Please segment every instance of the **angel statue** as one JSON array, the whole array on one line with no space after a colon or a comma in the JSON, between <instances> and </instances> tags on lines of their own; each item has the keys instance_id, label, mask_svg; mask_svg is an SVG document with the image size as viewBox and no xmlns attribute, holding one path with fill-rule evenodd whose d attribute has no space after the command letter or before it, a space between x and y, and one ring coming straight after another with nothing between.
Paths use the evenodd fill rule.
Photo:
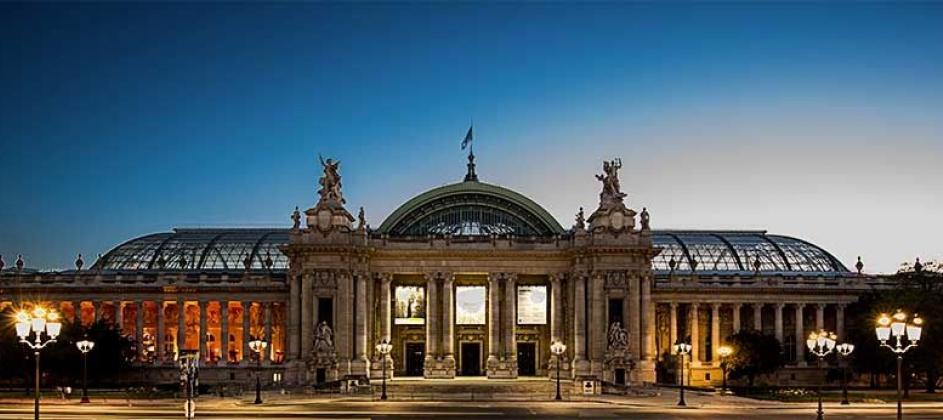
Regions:
<instances>
[{"instance_id":1,"label":"angel statue","mask_svg":"<svg viewBox=\"0 0 943 420\"><path fill-rule=\"evenodd\" d=\"M325 161L323 157L319 155L320 162L323 168L324 174L319 180L321 188L318 192L322 200L336 200L343 204L345 201L342 196L341 189L341 177L339 174L339 169L340 161L335 161L329 158Z\"/></svg>"},{"instance_id":2,"label":"angel statue","mask_svg":"<svg viewBox=\"0 0 943 420\"><path fill-rule=\"evenodd\" d=\"M605 202L615 200L621 201L627 195L622 192L618 176L618 172L622 167L622 162L620 158L616 158L611 161L603 161L603 174L594 176L603 183L603 189L600 195L600 201Z\"/></svg>"}]
</instances>

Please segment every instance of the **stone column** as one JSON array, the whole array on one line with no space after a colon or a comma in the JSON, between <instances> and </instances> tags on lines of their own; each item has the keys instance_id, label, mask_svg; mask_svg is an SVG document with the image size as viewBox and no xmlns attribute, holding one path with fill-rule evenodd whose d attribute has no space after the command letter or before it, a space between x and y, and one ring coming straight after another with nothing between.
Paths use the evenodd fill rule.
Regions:
<instances>
[{"instance_id":1,"label":"stone column","mask_svg":"<svg viewBox=\"0 0 943 420\"><path fill-rule=\"evenodd\" d=\"M669 314L669 348L678 342L677 314L678 304L677 302L669 302L670 309ZM673 349L672 352L673 355Z\"/></svg>"},{"instance_id":2,"label":"stone column","mask_svg":"<svg viewBox=\"0 0 943 420\"><path fill-rule=\"evenodd\" d=\"M737 303L732 305L732 324L733 333L740 332L741 328L741 321L740 314L742 305L741 303Z\"/></svg>"},{"instance_id":3,"label":"stone column","mask_svg":"<svg viewBox=\"0 0 943 420\"><path fill-rule=\"evenodd\" d=\"M264 363L269 363L271 360L273 341L272 328L273 330L272 318L273 302L263 302L264 330L265 341L269 342L262 355Z\"/></svg>"},{"instance_id":4,"label":"stone column","mask_svg":"<svg viewBox=\"0 0 943 420\"><path fill-rule=\"evenodd\" d=\"M777 340L781 343L783 343L783 313L784 303L778 303L774 305L775 311L775 336Z\"/></svg>"},{"instance_id":5,"label":"stone column","mask_svg":"<svg viewBox=\"0 0 943 420\"><path fill-rule=\"evenodd\" d=\"M550 312L551 320L551 343L559 341L563 341L563 300L562 279L560 274L551 274L549 278L551 285L551 308Z\"/></svg>"},{"instance_id":6,"label":"stone column","mask_svg":"<svg viewBox=\"0 0 943 420\"><path fill-rule=\"evenodd\" d=\"M156 356L155 361L158 365L163 361L164 355L163 347L165 344L165 328L164 307L165 302L161 300L156 301L157 313L157 331L155 335L155 342Z\"/></svg>"},{"instance_id":7,"label":"stone column","mask_svg":"<svg viewBox=\"0 0 943 420\"><path fill-rule=\"evenodd\" d=\"M489 338L487 368L489 377L493 376L493 371L497 366L501 346L499 334L500 330L500 304L499 279L499 274L495 273L490 273L488 279L488 308Z\"/></svg>"},{"instance_id":8,"label":"stone column","mask_svg":"<svg viewBox=\"0 0 943 420\"><path fill-rule=\"evenodd\" d=\"M391 300L392 302L391 290L392 274L386 273L381 274L380 313L380 330L381 340L391 341Z\"/></svg>"},{"instance_id":9,"label":"stone column","mask_svg":"<svg viewBox=\"0 0 943 420\"><path fill-rule=\"evenodd\" d=\"M575 283L575 287L573 307L574 323L574 341L573 345L574 357L574 375L577 376L589 373L586 370L588 363L586 349L586 332L587 328L586 319L586 286L587 276L584 274L578 274L574 277Z\"/></svg>"},{"instance_id":10,"label":"stone column","mask_svg":"<svg viewBox=\"0 0 943 420\"><path fill-rule=\"evenodd\" d=\"M711 361L715 366L719 365L720 357L718 351L721 339L720 336L720 310L721 304L717 303L711 303Z\"/></svg>"},{"instance_id":11,"label":"stone column","mask_svg":"<svg viewBox=\"0 0 943 420\"><path fill-rule=\"evenodd\" d=\"M178 316L177 343L177 352L178 356L180 355L185 346L186 337L185 310L186 305L184 300L178 298L177 303Z\"/></svg>"},{"instance_id":12,"label":"stone column","mask_svg":"<svg viewBox=\"0 0 943 420\"><path fill-rule=\"evenodd\" d=\"M846 304L841 303L836 306L836 334L838 338L839 342L843 342L845 335L844 328L845 330L844 323L845 317L844 312Z\"/></svg>"},{"instance_id":13,"label":"stone column","mask_svg":"<svg viewBox=\"0 0 943 420\"><path fill-rule=\"evenodd\" d=\"M805 344L804 321L803 311L805 305L801 303L797 303L795 309L795 315L796 319L795 324L796 358L798 366L806 366L805 357Z\"/></svg>"},{"instance_id":14,"label":"stone column","mask_svg":"<svg viewBox=\"0 0 943 420\"><path fill-rule=\"evenodd\" d=\"M219 302L220 306L221 338L220 345L220 349L222 356L224 366L229 363L229 322L228 301L224 300Z\"/></svg>"},{"instance_id":15,"label":"stone column","mask_svg":"<svg viewBox=\"0 0 943 420\"><path fill-rule=\"evenodd\" d=\"M436 312L437 304L437 285L435 273L426 273L426 347L425 364L424 368L427 375L432 367L432 362L438 355L438 347L436 344L439 339L437 331L438 321Z\"/></svg>"},{"instance_id":16,"label":"stone column","mask_svg":"<svg viewBox=\"0 0 943 420\"><path fill-rule=\"evenodd\" d=\"M692 303L689 308L690 328L689 328L691 339L690 346L691 344L691 353L690 357L692 364L696 366L700 364L700 341L699 334L698 303Z\"/></svg>"},{"instance_id":17,"label":"stone column","mask_svg":"<svg viewBox=\"0 0 943 420\"><path fill-rule=\"evenodd\" d=\"M198 336L199 344L199 352L201 360L205 361L209 360L209 353L207 347L207 339L208 335L207 332L207 316L208 302L203 300L198 301L199 313L199 332Z\"/></svg>"},{"instance_id":18,"label":"stone column","mask_svg":"<svg viewBox=\"0 0 943 420\"><path fill-rule=\"evenodd\" d=\"M365 364L368 363L367 354L367 348L368 344L367 337L367 280L367 273L359 273L355 275L356 287L356 308L355 317L356 339L356 352L355 357L357 361Z\"/></svg>"},{"instance_id":19,"label":"stone column","mask_svg":"<svg viewBox=\"0 0 943 420\"><path fill-rule=\"evenodd\" d=\"M627 275L628 289L628 299L629 305L625 307L629 314L629 321L626 327L629 339L627 351L634 357L642 358L642 354L645 340L642 333L643 313L641 307L641 302L642 298L641 287L642 278L637 275ZM605 330L608 331L608 325Z\"/></svg>"},{"instance_id":20,"label":"stone column","mask_svg":"<svg viewBox=\"0 0 943 420\"><path fill-rule=\"evenodd\" d=\"M304 302L301 298L301 283L300 275L293 273L289 273L289 279L290 293L289 297L288 314L288 332L289 360L300 360L301 351L301 314L305 305L310 305L310 302Z\"/></svg>"},{"instance_id":21,"label":"stone column","mask_svg":"<svg viewBox=\"0 0 943 420\"><path fill-rule=\"evenodd\" d=\"M816 305L816 330L821 331L824 327L824 316L825 304L820 303Z\"/></svg>"},{"instance_id":22,"label":"stone column","mask_svg":"<svg viewBox=\"0 0 943 420\"><path fill-rule=\"evenodd\" d=\"M454 376L455 357L454 356L454 276L450 273L445 275L442 292L442 300L443 344L442 351L447 364L451 367L451 375Z\"/></svg>"},{"instance_id":23,"label":"stone column","mask_svg":"<svg viewBox=\"0 0 943 420\"><path fill-rule=\"evenodd\" d=\"M123 310L122 303L119 299L118 301L113 301L113 305L115 310L115 317L114 321L116 330L121 334L125 333L123 326Z\"/></svg>"},{"instance_id":24,"label":"stone column","mask_svg":"<svg viewBox=\"0 0 943 420\"><path fill-rule=\"evenodd\" d=\"M78 322L81 326L81 301L74 301L72 302L73 312L73 317L72 322Z\"/></svg>"},{"instance_id":25,"label":"stone column","mask_svg":"<svg viewBox=\"0 0 943 420\"><path fill-rule=\"evenodd\" d=\"M602 274L598 273L594 273L590 278L591 281L589 291L590 300L589 309L589 323L590 327L586 330L589 337L589 359L591 363L591 369L594 374L601 373L601 369L605 358L607 325L606 312L607 302L604 297L603 283L605 280Z\"/></svg>"},{"instance_id":26,"label":"stone column","mask_svg":"<svg viewBox=\"0 0 943 420\"><path fill-rule=\"evenodd\" d=\"M763 303L753 303L754 317L754 330L762 332L763 331L762 326L762 313Z\"/></svg>"},{"instance_id":27,"label":"stone column","mask_svg":"<svg viewBox=\"0 0 943 420\"><path fill-rule=\"evenodd\" d=\"M138 352L137 359L143 362L146 350L143 343L144 309L144 302L138 299L135 303L136 310L135 315L135 330L134 335L138 348Z\"/></svg>"},{"instance_id":28,"label":"stone column","mask_svg":"<svg viewBox=\"0 0 943 420\"><path fill-rule=\"evenodd\" d=\"M506 316L503 318L506 320L504 333L505 353L512 366L516 366L517 355L516 346L516 305L517 301L516 288L516 274L507 274L505 278L505 304ZM516 369L512 367L512 376L516 376Z\"/></svg>"},{"instance_id":29,"label":"stone column","mask_svg":"<svg viewBox=\"0 0 943 420\"><path fill-rule=\"evenodd\" d=\"M312 274L301 275L300 286L300 343L301 358L305 358L311 353L313 342L313 333L315 325L312 302L315 298L313 296L313 284L314 279ZM337 332L337 325L334 325L335 333Z\"/></svg>"},{"instance_id":30,"label":"stone column","mask_svg":"<svg viewBox=\"0 0 943 420\"><path fill-rule=\"evenodd\" d=\"M653 279L649 276L641 276L641 311L643 322L641 322L642 346L642 359L650 361L656 357L655 342L655 306L652 301L651 296L651 288Z\"/></svg>"},{"instance_id":31,"label":"stone column","mask_svg":"<svg viewBox=\"0 0 943 420\"><path fill-rule=\"evenodd\" d=\"M250 323L251 301L242 301L243 315L242 320L243 334L242 349L241 353L244 364L248 364L252 361L250 348L249 347L249 343L251 339Z\"/></svg>"}]
</instances>

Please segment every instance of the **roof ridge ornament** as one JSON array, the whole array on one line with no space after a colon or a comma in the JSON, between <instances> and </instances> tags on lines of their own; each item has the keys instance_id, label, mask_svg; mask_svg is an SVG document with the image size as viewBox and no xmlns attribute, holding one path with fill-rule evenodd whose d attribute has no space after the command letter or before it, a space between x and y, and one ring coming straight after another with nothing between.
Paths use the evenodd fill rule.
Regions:
<instances>
[{"instance_id":1,"label":"roof ridge ornament","mask_svg":"<svg viewBox=\"0 0 943 420\"><path fill-rule=\"evenodd\" d=\"M351 223L354 219L344 206L345 202L341 190L341 177L339 173L340 162L329 158L325 160L320 154L319 159L322 167L323 173L319 180L320 189L318 191L319 199L315 207L305 211L306 216L306 224L308 228L315 227L324 234L336 228L348 231L352 229Z\"/></svg>"},{"instance_id":2,"label":"roof ridge ornament","mask_svg":"<svg viewBox=\"0 0 943 420\"><path fill-rule=\"evenodd\" d=\"M467 171L463 182L478 182L478 178L475 169L476 166L474 161L475 157L473 150L473 124L470 124L469 128L461 144L462 150L464 150L467 146L469 150L467 167Z\"/></svg>"},{"instance_id":3,"label":"roof ridge ornament","mask_svg":"<svg viewBox=\"0 0 943 420\"><path fill-rule=\"evenodd\" d=\"M634 228L636 212L626 207L623 199L628 196L621 189L618 172L623 166L621 158L615 158L610 161L603 161L603 175L595 174L596 179L603 183L603 188L599 195L600 199L599 206L588 219L590 231L595 232L608 230L615 234L626 230L630 231Z\"/></svg>"}]
</instances>

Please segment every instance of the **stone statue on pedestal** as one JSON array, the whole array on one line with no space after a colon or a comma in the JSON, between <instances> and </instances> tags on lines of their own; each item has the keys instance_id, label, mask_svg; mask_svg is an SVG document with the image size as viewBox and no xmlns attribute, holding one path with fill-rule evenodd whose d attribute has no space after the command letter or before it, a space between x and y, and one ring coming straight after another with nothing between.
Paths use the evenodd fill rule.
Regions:
<instances>
[{"instance_id":1,"label":"stone statue on pedestal","mask_svg":"<svg viewBox=\"0 0 943 420\"><path fill-rule=\"evenodd\" d=\"M296 230L300 228L300 225L301 215L298 207L296 206L294 210L291 215L291 219L293 223L292 225L292 229L296 229Z\"/></svg>"},{"instance_id":2,"label":"stone statue on pedestal","mask_svg":"<svg viewBox=\"0 0 943 420\"><path fill-rule=\"evenodd\" d=\"M347 202L342 198L341 187L341 177L339 174L339 169L340 161L334 161L329 158L325 161L319 154L319 159L324 172L322 177L320 178L319 183L322 187L318 192L322 200L334 200L343 204Z\"/></svg>"},{"instance_id":3,"label":"stone statue on pedestal","mask_svg":"<svg viewBox=\"0 0 943 420\"><path fill-rule=\"evenodd\" d=\"M608 348L610 352L617 351L625 351L627 348L627 331L621 327L621 322L613 322L610 326L608 334Z\"/></svg>"},{"instance_id":4,"label":"stone statue on pedestal","mask_svg":"<svg viewBox=\"0 0 943 420\"><path fill-rule=\"evenodd\" d=\"M610 161L603 161L603 174L595 175L596 179L602 182L603 186L599 196L600 200L599 206L588 219L590 231L595 232L607 231L616 235L624 231L631 231L634 227L636 213L625 205L623 200L628 195L622 192L618 174L623 165L620 158L616 158Z\"/></svg>"}]
</instances>

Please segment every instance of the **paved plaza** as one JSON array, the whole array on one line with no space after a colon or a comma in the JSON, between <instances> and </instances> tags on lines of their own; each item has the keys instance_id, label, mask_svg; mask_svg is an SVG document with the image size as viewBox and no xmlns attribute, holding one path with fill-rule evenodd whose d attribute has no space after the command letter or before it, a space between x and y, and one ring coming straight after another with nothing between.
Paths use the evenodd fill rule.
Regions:
<instances>
[{"instance_id":1,"label":"paved plaza","mask_svg":"<svg viewBox=\"0 0 943 420\"><path fill-rule=\"evenodd\" d=\"M658 389L658 395L641 397L603 396L561 402L545 401L378 401L369 396L359 397L321 397L266 394L264 405L254 405L249 397L238 398L200 397L197 404L197 418L232 419L286 419L317 418L354 419L379 418L578 418L700 419L769 418L783 419L814 418L816 405L810 403L785 403L734 397L721 397L711 393L690 392L686 394L688 407L677 407L677 391L670 389ZM77 400L44 400L42 409L44 419L155 419L182 418L182 401L171 399L156 400L108 398L95 398L92 404L80 405ZM828 402L825 407L827 419L884 419L894 417L894 403L872 403L843 406ZM32 400L19 398L0 398L0 419L32 419ZM904 405L907 419L937 419L943 417L943 402L915 402Z\"/></svg>"}]
</instances>

